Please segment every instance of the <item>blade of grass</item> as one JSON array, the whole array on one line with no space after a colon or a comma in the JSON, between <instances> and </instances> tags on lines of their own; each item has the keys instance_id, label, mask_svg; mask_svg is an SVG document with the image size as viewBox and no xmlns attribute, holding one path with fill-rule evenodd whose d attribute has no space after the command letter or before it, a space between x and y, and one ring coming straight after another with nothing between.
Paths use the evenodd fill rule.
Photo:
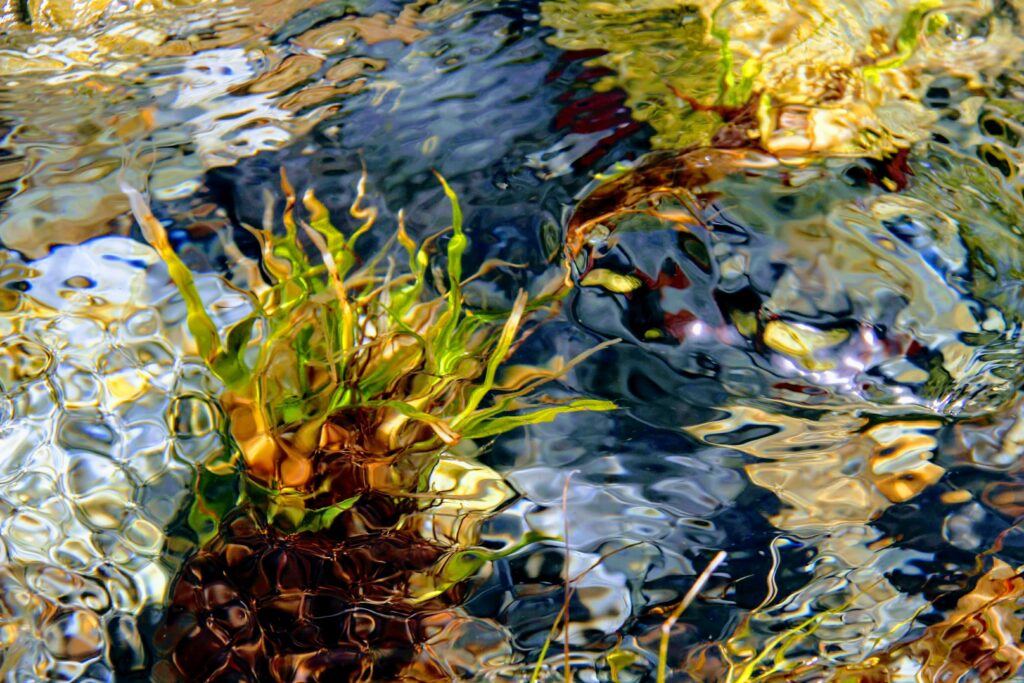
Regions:
<instances>
[{"instance_id":1,"label":"blade of grass","mask_svg":"<svg viewBox=\"0 0 1024 683\"><path fill-rule=\"evenodd\" d=\"M814 631L826 616L843 611L855 602L858 598L883 580L884 577L877 580L864 589L860 590L841 605L821 613L815 613L793 628L768 640L765 648L743 666L738 678L733 679L731 667L728 679L729 683L747 683L761 679L753 675L757 666L778 648L794 641L794 637L805 637ZM787 648L783 648L783 654ZM775 660L778 661L778 653Z\"/></svg>"},{"instance_id":2,"label":"blade of grass","mask_svg":"<svg viewBox=\"0 0 1024 683\"><path fill-rule=\"evenodd\" d=\"M458 198L443 176L435 171L434 173L442 185L445 194L452 206L452 229L454 234L449 241L447 250L448 260L447 266L449 279L449 290L448 294L449 306L453 321L459 319L461 308L462 258L467 245L467 240L463 231L463 218Z\"/></svg>"},{"instance_id":3,"label":"blade of grass","mask_svg":"<svg viewBox=\"0 0 1024 683\"><path fill-rule=\"evenodd\" d=\"M219 331L208 313L198 291L191 271L173 249L163 226L155 217L141 193L127 182L122 172L119 182L121 190L128 198L132 212L142 231L145 238L166 263L169 274L184 299L187 311L186 324L197 345L200 354L211 368L226 385L233 387L247 380L249 372L241 362L240 356L235 354L224 356Z\"/></svg>"},{"instance_id":4,"label":"blade of grass","mask_svg":"<svg viewBox=\"0 0 1024 683\"><path fill-rule=\"evenodd\" d=\"M464 437L474 439L495 436L516 428L551 421L564 414L583 411L601 411L616 410L619 406L609 401L590 399L578 399L562 405L534 410L522 414L490 419L480 423L474 422L460 430Z\"/></svg>"},{"instance_id":5,"label":"blade of grass","mask_svg":"<svg viewBox=\"0 0 1024 683\"><path fill-rule=\"evenodd\" d=\"M526 308L527 298L525 291L520 290L512 309L502 329L494 349L488 359L484 377L469 395L465 408L452 422L453 427L457 428L471 416L485 396L490 392L494 385L498 367L502 365L511 346L520 325Z\"/></svg>"},{"instance_id":6,"label":"blade of grass","mask_svg":"<svg viewBox=\"0 0 1024 683\"><path fill-rule=\"evenodd\" d=\"M456 444L460 437L443 419L437 416L423 411L403 401L395 400L385 400L381 401L371 401L364 404L369 407L384 407L391 408L408 418L420 421L430 426L441 440L448 445Z\"/></svg>"},{"instance_id":7,"label":"blade of grass","mask_svg":"<svg viewBox=\"0 0 1024 683\"><path fill-rule=\"evenodd\" d=\"M666 675L669 639L672 628L683 613L696 598L719 565L725 560L727 554L723 551L719 551L696 579L679 604L661 626L661 635L659 647L659 661L657 675L657 683L665 683Z\"/></svg>"},{"instance_id":8,"label":"blade of grass","mask_svg":"<svg viewBox=\"0 0 1024 683\"><path fill-rule=\"evenodd\" d=\"M364 221L362 225L354 231L345 245L348 253L355 259L355 245L359 237L369 231L375 224L377 217L377 211L375 207L369 206L364 208L360 205L366 195L366 186L368 175L365 162L363 162L360 179L357 184L357 192L354 200L350 207L350 216Z\"/></svg>"},{"instance_id":9,"label":"blade of grass","mask_svg":"<svg viewBox=\"0 0 1024 683\"><path fill-rule=\"evenodd\" d=\"M462 318L462 294L461 290L462 268L462 258L467 246L467 239L462 228L462 212L456 195L445 179L435 171L435 175L442 185L445 194L452 206L452 226L453 234L449 241L447 251L447 270L448 274L447 309L438 320L433 329L437 333L431 335L437 349L436 355L439 374L447 375L456 367L464 355L464 335L457 334Z\"/></svg>"},{"instance_id":10,"label":"blade of grass","mask_svg":"<svg viewBox=\"0 0 1024 683\"><path fill-rule=\"evenodd\" d=\"M563 484L562 499L561 503L563 519L563 538L565 546L565 552L563 572L564 578L564 599L562 611L565 615L565 625L563 629L564 679L566 683L571 683L571 671L569 629L569 620L571 596L571 590L569 572L571 556L571 551L568 510L568 495L570 480L577 471L570 471L566 476Z\"/></svg>"},{"instance_id":11,"label":"blade of grass","mask_svg":"<svg viewBox=\"0 0 1024 683\"><path fill-rule=\"evenodd\" d=\"M530 676L529 683L537 683L547 652L560 624L567 613L565 604L556 617L549 632ZM611 551L602 556L583 571L572 578L572 584L576 583L583 578L607 559L621 552L644 544L644 541L637 541Z\"/></svg>"}]
</instances>

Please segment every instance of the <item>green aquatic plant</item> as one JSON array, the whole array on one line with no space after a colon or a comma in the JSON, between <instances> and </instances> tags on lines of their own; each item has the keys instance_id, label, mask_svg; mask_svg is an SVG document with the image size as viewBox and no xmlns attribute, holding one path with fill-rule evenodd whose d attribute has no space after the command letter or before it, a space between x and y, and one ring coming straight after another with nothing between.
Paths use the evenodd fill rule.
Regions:
<instances>
[{"instance_id":1,"label":"green aquatic plant","mask_svg":"<svg viewBox=\"0 0 1024 683\"><path fill-rule=\"evenodd\" d=\"M297 564L324 566L315 590L353 612L372 604L374 619L393 624L373 636L332 637L329 646L306 649L285 636L281 620L308 629L304 600L284 601L271 622L254 613L250 623L263 634L259 647L231 653L238 666L262 673L286 656L315 680L366 680L374 676L436 680L443 669L428 645L428 625L451 619L461 584L493 561L540 539L532 533L498 551L479 546L479 526L513 495L500 476L474 461L474 441L574 411L614 409L608 401L538 397L538 389L590 354L540 367L502 368L523 337L524 323L532 316L550 313L561 298L556 286L531 299L521 291L509 311L478 310L465 302L464 285L496 264L489 263L465 279L461 262L468 245L457 197L443 178L437 176L453 210L443 269L433 263L434 247L443 231L417 244L407 233L400 213L396 237L363 263L357 255L357 241L375 227L377 211L364 205L366 178L362 176L349 214L359 223L348 235L336 228L312 191L303 195L301 216L295 192L283 174L283 231L253 230L262 250L259 268L238 260L248 284L237 289L248 301L249 313L221 331L202 299L194 277L175 252L138 191L124 186L145 236L163 258L186 304L188 325L198 353L224 385L219 398L231 447L200 467L187 520L200 545L179 578L168 613L164 653L176 676L207 676L210 665L181 658L191 642L176 625L206 620L209 601L193 599L207 592L209 568L214 566L235 593L255 602L310 587L276 579L254 583L246 568L260 563L235 563L235 553L262 556L284 552ZM378 661L369 652L397 650L405 654ZM389 258L396 252L406 256L404 269ZM196 638L213 641L219 637L202 631Z\"/></svg>"},{"instance_id":2,"label":"green aquatic plant","mask_svg":"<svg viewBox=\"0 0 1024 683\"><path fill-rule=\"evenodd\" d=\"M262 277L254 268L247 297L252 312L221 332L199 294L192 274L175 252L137 190L125 187L145 236L164 259L188 309L187 324L201 356L224 385L221 402L247 478L279 498L274 514L290 521L290 528L307 529L328 524L338 508L306 507L301 501L327 499L334 507L352 498L326 495L337 487L321 462L329 453L356 453L384 464L370 474L372 490L399 495L424 491L429 464L441 448L465 439L487 438L518 427L551 420L566 412L613 409L613 403L591 399L529 401L539 386L559 376L568 366L563 363L519 373L508 382L499 382L499 369L517 344L525 318L557 303L557 293L549 292L531 300L521 291L509 311L472 310L464 301L462 259L467 245L458 198L441 176L437 176L452 207L451 235L447 243L446 276L431 283L431 252L439 234L417 244L407 233L400 215L396 239L409 261L405 271L386 261L387 248L363 264L357 259L357 241L375 226L377 210L365 206L365 174L349 213L361 223L347 236L332 224L327 210L309 190L301 200L309 219L298 216L295 192L282 173L285 202L282 234L267 228L252 231L262 245ZM199 495L199 517L219 517L215 496ZM225 459L206 466L215 476L232 477L232 461ZM305 237L318 258L311 258L301 244ZM204 485L213 488L227 484L214 478ZM433 284L441 294L429 293Z\"/></svg>"}]
</instances>

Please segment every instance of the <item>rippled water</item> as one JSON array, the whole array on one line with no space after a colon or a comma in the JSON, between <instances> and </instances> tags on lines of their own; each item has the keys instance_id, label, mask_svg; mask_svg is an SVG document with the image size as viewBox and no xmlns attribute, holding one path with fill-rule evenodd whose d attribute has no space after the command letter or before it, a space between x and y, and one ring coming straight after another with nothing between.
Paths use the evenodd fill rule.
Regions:
<instances>
[{"instance_id":1,"label":"rippled water","mask_svg":"<svg viewBox=\"0 0 1024 683\"><path fill-rule=\"evenodd\" d=\"M209 2L0 1L0 677L10 681L661 681L1024 681L1024 546L1022 542L1024 429L1024 7L1014 0L972 1L616 2L213 0ZM519 289L549 306L530 315L496 382L500 390L547 367L553 377L538 405L584 396L617 405L462 441L422 425L413 449L380 442L370 406L333 415L298 456L314 411L277 398L279 375L314 384L327 374L286 326L258 390L246 395L207 359L185 288L128 193L141 187L217 331L273 339L272 311L295 291L267 285L296 254L267 236L294 230L292 203L313 226L297 238L328 284L315 196L344 235L352 235L374 209L377 223L349 252L399 278L411 269L391 234L430 244L425 291L446 294L452 265L451 212L437 170L460 199L467 242L464 305L483 324L515 310ZM488 356L480 350L449 371L481 375ZM402 398L426 381L418 370L389 389ZM367 326L367 348L388 332L384 316ZM435 308L403 319L421 332ZM366 276L352 299L388 281ZM328 301L327 283L310 298L313 312ZM255 363L256 341L237 354ZM261 414L283 422L260 432Z\"/></svg>"}]
</instances>

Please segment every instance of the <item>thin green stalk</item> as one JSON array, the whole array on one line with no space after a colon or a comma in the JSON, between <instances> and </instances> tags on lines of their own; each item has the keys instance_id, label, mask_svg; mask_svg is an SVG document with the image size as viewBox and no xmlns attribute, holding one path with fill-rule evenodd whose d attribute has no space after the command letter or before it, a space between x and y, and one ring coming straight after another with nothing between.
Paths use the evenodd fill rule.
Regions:
<instances>
[{"instance_id":1,"label":"thin green stalk","mask_svg":"<svg viewBox=\"0 0 1024 683\"><path fill-rule=\"evenodd\" d=\"M662 625L659 649L659 662L657 674L657 683L665 683L666 675L669 639L672 628L683 613L696 598L719 565L725 560L727 554L723 551L719 551L701 573L685 595L682 600Z\"/></svg>"}]
</instances>

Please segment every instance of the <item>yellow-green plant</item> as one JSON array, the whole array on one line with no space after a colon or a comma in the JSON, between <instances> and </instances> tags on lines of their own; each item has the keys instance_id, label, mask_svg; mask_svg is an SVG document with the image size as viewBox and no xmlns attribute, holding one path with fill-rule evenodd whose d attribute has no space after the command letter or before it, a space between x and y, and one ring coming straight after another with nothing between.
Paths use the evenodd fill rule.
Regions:
<instances>
[{"instance_id":1,"label":"yellow-green plant","mask_svg":"<svg viewBox=\"0 0 1024 683\"><path fill-rule=\"evenodd\" d=\"M559 376L568 366L522 372L499 386L498 370L516 345L524 318L557 302L556 292L531 301L522 291L509 311L489 312L470 309L464 301L462 258L467 245L458 198L441 176L437 176L452 207L451 236L447 244L446 276L433 283L440 295L430 293L431 251L440 233L418 244L407 234L400 214L396 238L409 262L403 270L387 260L388 248L362 265L356 255L357 240L373 228L377 211L365 205L365 173L349 213L362 223L348 236L333 225L326 209L309 190L302 199L309 220L297 216L295 192L281 174L286 201L281 234L268 227L253 231L262 248L262 276L250 275L249 314L223 331L218 329L200 296L191 273L175 252L138 190L123 186L146 237L163 258L188 310L187 325L204 361L224 385L221 402L254 497L274 497L276 514L292 528L316 530L355 502L351 497L332 502L329 508L306 509L306 501L332 486L314 471L316 462L337 452L384 463L372 471L370 486L377 491L399 495L425 491L425 476L441 448L461 440L490 437L521 426L547 421L569 411L613 409L613 403L589 399L528 401L540 385ZM198 490L194 526L219 515L212 497ZM235 464L224 460L206 465L213 475L229 476ZM216 488L224 484L214 476L196 485ZM301 246L303 237L314 247L316 259ZM206 522L200 538L215 531Z\"/></svg>"},{"instance_id":2,"label":"yellow-green plant","mask_svg":"<svg viewBox=\"0 0 1024 683\"><path fill-rule=\"evenodd\" d=\"M796 680L817 680L844 683L853 679L842 677L855 670L857 666L830 665L814 656L807 657L806 644L826 621L842 616L862 595L879 583L881 579L858 591L838 605L814 612L801 621L782 627L779 632L765 640L758 649L750 649L739 644L750 634L751 620L765 609L764 604L746 615L732 635L724 641L700 649L684 663L690 673L704 673L709 652L716 651L715 660L721 662L721 670L716 669L713 679L700 677L696 680L714 680L724 683L779 683ZM922 607L912 617L894 624L883 638L891 636L909 627L926 608ZM667 650L663 647L659 657L659 682L664 680Z\"/></svg>"}]
</instances>

